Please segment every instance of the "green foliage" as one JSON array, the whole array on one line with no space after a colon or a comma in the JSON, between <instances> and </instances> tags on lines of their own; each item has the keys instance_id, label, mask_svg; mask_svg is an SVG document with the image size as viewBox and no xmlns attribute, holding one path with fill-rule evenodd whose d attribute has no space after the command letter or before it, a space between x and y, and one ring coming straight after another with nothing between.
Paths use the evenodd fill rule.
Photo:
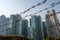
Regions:
<instances>
[{"instance_id":1,"label":"green foliage","mask_svg":"<svg viewBox=\"0 0 60 40\"><path fill-rule=\"evenodd\" d=\"M44 40L60 40L60 35L55 38L49 37L51 36L46 37L46 39Z\"/></svg>"},{"instance_id":2,"label":"green foliage","mask_svg":"<svg viewBox=\"0 0 60 40\"><path fill-rule=\"evenodd\" d=\"M56 40L60 40L60 34L56 39Z\"/></svg>"},{"instance_id":3,"label":"green foliage","mask_svg":"<svg viewBox=\"0 0 60 40\"><path fill-rule=\"evenodd\" d=\"M49 36L48 37L47 36L45 40L54 40L54 38L53 38Z\"/></svg>"}]
</instances>

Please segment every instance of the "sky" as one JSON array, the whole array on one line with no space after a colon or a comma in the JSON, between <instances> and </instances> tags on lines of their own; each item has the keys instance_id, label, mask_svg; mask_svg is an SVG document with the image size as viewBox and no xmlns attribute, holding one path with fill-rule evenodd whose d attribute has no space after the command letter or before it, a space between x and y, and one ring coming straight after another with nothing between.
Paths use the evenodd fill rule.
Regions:
<instances>
[{"instance_id":1,"label":"sky","mask_svg":"<svg viewBox=\"0 0 60 40\"><path fill-rule=\"evenodd\" d=\"M25 10L36 4L41 2L45 0L0 0L0 17L2 15L6 15L4 16L8 17L13 14L19 14ZM60 1L60 0L47 0L45 4L38 6L34 8L27 12L23 15L21 16L32 14L38 11L50 6L50 4L54 2L54 3ZM39 15L43 18L45 18L45 14L47 13L47 9L46 11L44 11L40 13L36 14ZM57 13L59 10L60 12L60 4L55 7L50 9L48 9L48 10L55 9ZM58 19L60 20L60 14L57 14ZM26 18L30 18L28 17L30 16L26 17Z\"/></svg>"}]
</instances>

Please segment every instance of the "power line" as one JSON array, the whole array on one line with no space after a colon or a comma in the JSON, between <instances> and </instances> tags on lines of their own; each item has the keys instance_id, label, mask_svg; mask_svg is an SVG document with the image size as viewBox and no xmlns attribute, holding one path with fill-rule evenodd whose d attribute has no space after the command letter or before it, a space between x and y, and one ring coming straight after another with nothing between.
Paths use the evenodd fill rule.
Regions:
<instances>
[{"instance_id":1,"label":"power line","mask_svg":"<svg viewBox=\"0 0 60 40\"><path fill-rule=\"evenodd\" d=\"M24 14L34 8L45 3L47 0L46 0L42 1L42 2L35 5L34 5L21 13L19 14Z\"/></svg>"},{"instance_id":2,"label":"power line","mask_svg":"<svg viewBox=\"0 0 60 40\"><path fill-rule=\"evenodd\" d=\"M27 15L24 17L30 16L34 14L37 14L44 11L54 7L58 5L59 3L60 5L60 1L55 3L50 4L51 6L42 10L39 11L29 15Z\"/></svg>"}]
</instances>

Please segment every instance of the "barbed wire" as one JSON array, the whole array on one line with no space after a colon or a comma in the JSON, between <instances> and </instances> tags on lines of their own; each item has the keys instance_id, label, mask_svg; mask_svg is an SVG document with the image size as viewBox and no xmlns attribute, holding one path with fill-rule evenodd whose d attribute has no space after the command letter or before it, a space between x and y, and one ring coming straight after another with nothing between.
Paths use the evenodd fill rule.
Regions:
<instances>
[{"instance_id":1,"label":"barbed wire","mask_svg":"<svg viewBox=\"0 0 60 40\"><path fill-rule=\"evenodd\" d=\"M60 11L54 14L49 15L49 17L57 14L60 14ZM45 19L47 18L43 18L41 19Z\"/></svg>"},{"instance_id":2,"label":"barbed wire","mask_svg":"<svg viewBox=\"0 0 60 40\"><path fill-rule=\"evenodd\" d=\"M59 3L60 5L60 1L55 3L50 4L51 6L42 10L39 11L29 15L27 15L24 17L31 16L34 14L37 14L41 12L45 11L58 5Z\"/></svg>"},{"instance_id":3,"label":"barbed wire","mask_svg":"<svg viewBox=\"0 0 60 40\"><path fill-rule=\"evenodd\" d=\"M57 15L55 14L60 14L60 11L54 14L48 15L50 16Z\"/></svg>"},{"instance_id":4,"label":"barbed wire","mask_svg":"<svg viewBox=\"0 0 60 40\"><path fill-rule=\"evenodd\" d=\"M35 5L34 5L21 13L19 14L24 14L34 8L45 3L47 0L46 0L42 1L42 2Z\"/></svg>"},{"instance_id":5,"label":"barbed wire","mask_svg":"<svg viewBox=\"0 0 60 40\"><path fill-rule=\"evenodd\" d=\"M50 16L54 16L52 15L59 14L60 12L60 11L54 14L48 15ZM1 31L0 32L6 31L7 29L7 32L9 28L6 29ZM31 21L34 22L38 22L36 21ZM45 19L47 18L43 18L41 19ZM60 25L58 22L57 24L59 24ZM58 25L54 25L56 26ZM14 28L15 28L15 27L14 26Z\"/></svg>"}]
</instances>

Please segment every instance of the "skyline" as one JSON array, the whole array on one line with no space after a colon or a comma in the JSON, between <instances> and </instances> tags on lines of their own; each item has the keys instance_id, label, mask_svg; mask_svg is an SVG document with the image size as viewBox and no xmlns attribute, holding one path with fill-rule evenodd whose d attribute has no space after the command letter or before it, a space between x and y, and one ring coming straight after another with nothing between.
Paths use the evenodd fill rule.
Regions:
<instances>
[{"instance_id":1,"label":"skyline","mask_svg":"<svg viewBox=\"0 0 60 40\"><path fill-rule=\"evenodd\" d=\"M6 17L9 17L11 14L17 14L17 13L19 14L25 10L38 3L42 2L42 1L44 1L44 0L38 0L36 1L36 0L0 0L0 17L1 15L5 15ZM40 10L41 10L45 8L45 5L46 7L49 7L51 3L53 3L54 2L55 3L55 2L58 2L59 0L53 0L51 1L51 0L47 0L47 2L44 4L36 7L34 9L32 9L31 10L25 13L25 15L29 15L29 14L32 14ZM45 14L47 13L47 11L43 11L43 12L41 12L41 14L39 13L37 15L40 15L43 18L45 17ZM57 13L60 10L59 7L60 7L60 4L53 8L51 8L51 9L55 9ZM60 16L59 16L60 14L57 14L57 16L60 21ZM48 9L49 11L50 9ZM42 13L44 13L42 14ZM23 16L23 15L22 15ZM44 16L44 17L43 17ZM27 18L28 18L28 17Z\"/></svg>"}]
</instances>

